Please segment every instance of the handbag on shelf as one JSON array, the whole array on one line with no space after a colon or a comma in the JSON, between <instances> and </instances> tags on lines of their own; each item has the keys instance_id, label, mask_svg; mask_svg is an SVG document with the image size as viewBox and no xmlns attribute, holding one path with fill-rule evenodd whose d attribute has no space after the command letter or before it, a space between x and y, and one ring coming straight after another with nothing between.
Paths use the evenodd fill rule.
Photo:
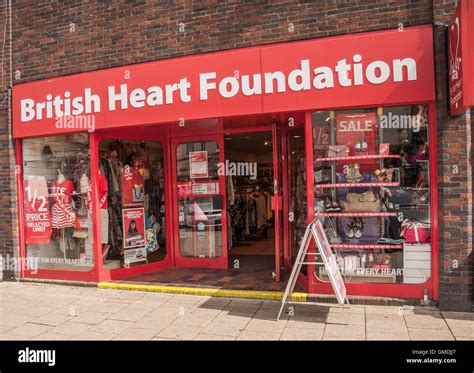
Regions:
<instances>
[{"instance_id":1,"label":"handbag on shelf","mask_svg":"<svg viewBox=\"0 0 474 373\"><path fill-rule=\"evenodd\" d=\"M348 155L348 149L346 145L329 145L328 150L328 157L343 157Z\"/></svg>"},{"instance_id":2,"label":"handbag on shelf","mask_svg":"<svg viewBox=\"0 0 474 373\"><path fill-rule=\"evenodd\" d=\"M430 230L430 224L417 221L411 218L408 218L403 221L401 225L401 231L400 235L404 238L406 243L425 243L429 242L431 237Z\"/></svg>"},{"instance_id":3,"label":"handbag on shelf","mask_svg":"<svg viewBox=\"0 0 474 373\"><path fill-rule=\"evenodd\" d=\"M326 158L328 155L328 146L326 145L315 145L314 148L314 157L315 159L320 158Z\"/></svg>"},{"instance_id":4,"label":"handbag on shelf","mask_svg":"<svg viewBox=\"0 0 474 373\"><path fill-rule=\"evenodd\" d=\"M344 212L381 212L381 203L380 199L376 197L372 191L368 191L363 193L347 193L346 197L346 201L342 201L341 205Z\"/></svg>"}]
</instances>

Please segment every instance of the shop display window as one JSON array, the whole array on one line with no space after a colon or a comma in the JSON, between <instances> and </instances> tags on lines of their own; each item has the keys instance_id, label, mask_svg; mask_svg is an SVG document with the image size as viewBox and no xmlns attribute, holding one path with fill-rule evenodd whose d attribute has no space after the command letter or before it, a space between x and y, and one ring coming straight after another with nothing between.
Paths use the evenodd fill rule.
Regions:
<instances>
[{"instance_id":1,"label":"shop display window","mask_svg":"<svg viewBox=\"0 0 474 373\"><path fill-rule=\"evenodd\" d=\"M89 139L88 134L73 134L75 135L56 136L27 139L22 140L23 179L24 232L26 247L26 259L31 269L69 270L88 271L92 269L94 264L93 238L91 212Z\"/></svg>"},{"instance_id":2,"label":"shop display window","mask_svg":"<svg viewBox=\"0 0 474 373\"><path fill-rule=\"evenodd\" d=\"M222 193L219 189L219 145L213 141L201 141L177 144L176 153L178 192L178 215L180 255L189 258L219 258L222 254L222 214L223 208Z\"/></svg>"},{"instance_id":3,"label":"shop display window","mask_svg":"<svg viewBox=\"0 0 474 373\"><path fill-rule=\"evenodd\" d=\"M167 254L166 237L164 155L163 148L160 143L117 139L103 139L99 145L99 193L101 212L101 231L103 259L105 267L109 269L125 268L164 260Z\"/></svg>"},{"instance_id":4,"label":"shop display window","mask_svg":"<svg viewBox=\"0 0 474 373\"><path fill-rule=\"evenodd\" d=\"M427 105L391 107L338 111L316 112L312 114L314 146L314 173L315 215L323 219L326 233L335 253L345 281L351 282L416 284L427 282L431 272L431 253L429 140L428 135L429 122ZM315 272L322 281L329 281L323 267L318 267Z\"/></svg>"}]
</instances>

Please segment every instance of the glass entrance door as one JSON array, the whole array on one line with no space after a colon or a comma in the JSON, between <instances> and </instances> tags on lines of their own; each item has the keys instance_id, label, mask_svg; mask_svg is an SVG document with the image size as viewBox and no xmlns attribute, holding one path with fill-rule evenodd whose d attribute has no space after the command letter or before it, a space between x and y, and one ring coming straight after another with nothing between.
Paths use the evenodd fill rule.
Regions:
<instances>
[{"instance_id":1,"label":"glass entrance door","mask_svg":"<svg viewBox=\"0 0 474 373\"><path fill-rule=\"evenodd\" d=\"M281 131L276 123L273 123L272 128L273 157L274 179L273 183L274 185L274 194L272 200L272 207L274 216L275 234L275 276L278 283L281 279L281 267L283 262L282 258L283 240L283 198L282 194L283 189L282 176L283 169L282 168L282 136Z\"/></svg>"},{"instance_id":2,"label":"glass entrance door","mask_svg":"<svg viewBox=\"0 0 474 373\"><path fill-rule=\"evenodd\" d=\"M175 250L175 265L181 267L227 268L227 226L225 188L225 177L219 170L224 161L222 136L207 136L203 137L172 139L173 171L173 177L175 184L173 190L175 209L176 213L174 218Z\"/></svg>"}]
</instances>

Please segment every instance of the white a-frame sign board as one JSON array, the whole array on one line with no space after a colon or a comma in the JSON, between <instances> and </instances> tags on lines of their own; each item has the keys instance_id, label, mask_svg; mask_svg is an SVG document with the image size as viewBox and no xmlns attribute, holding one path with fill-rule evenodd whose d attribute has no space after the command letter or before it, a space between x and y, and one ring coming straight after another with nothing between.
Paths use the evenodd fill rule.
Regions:
<instances>
[{"instance_id":1,"label":"white a-frame sign board","mask_svg":"<svg viewBox=\"0 0 474 373\"><path fill-rule=\"evenodd\" d=\"M282 299L282 303L278 317L279 319L285 305L289 299L292 293L302 266L305 264L324 264L325 268L338 301L341 306L347 301L346 288L337 261L336 257L331 248L320 219L317 219L310 223L307 227L296 258L287 286L284 295ZM313 237L318 253L307 253L311 241ZM307 256L317 256L321 256L322 262L310 261L305 261Z\"/></svg>"}]
</instances>

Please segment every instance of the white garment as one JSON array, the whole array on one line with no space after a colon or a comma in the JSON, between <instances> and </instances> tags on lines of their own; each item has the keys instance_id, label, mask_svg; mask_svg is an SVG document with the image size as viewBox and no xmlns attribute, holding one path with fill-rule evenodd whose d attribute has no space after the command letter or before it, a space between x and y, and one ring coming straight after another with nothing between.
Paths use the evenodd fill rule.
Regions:
<instances>
[{"instance_id":1,"label":"white garment","mask_svg":"<svg viewBox=\"0 0 474 373\"><path fill-rule=\"evenodd\" d=\"M87 175L85 173L81 176L80 181L80 193L88 193L90 185L90 181Z\"/></svg>"}]
</instances>

